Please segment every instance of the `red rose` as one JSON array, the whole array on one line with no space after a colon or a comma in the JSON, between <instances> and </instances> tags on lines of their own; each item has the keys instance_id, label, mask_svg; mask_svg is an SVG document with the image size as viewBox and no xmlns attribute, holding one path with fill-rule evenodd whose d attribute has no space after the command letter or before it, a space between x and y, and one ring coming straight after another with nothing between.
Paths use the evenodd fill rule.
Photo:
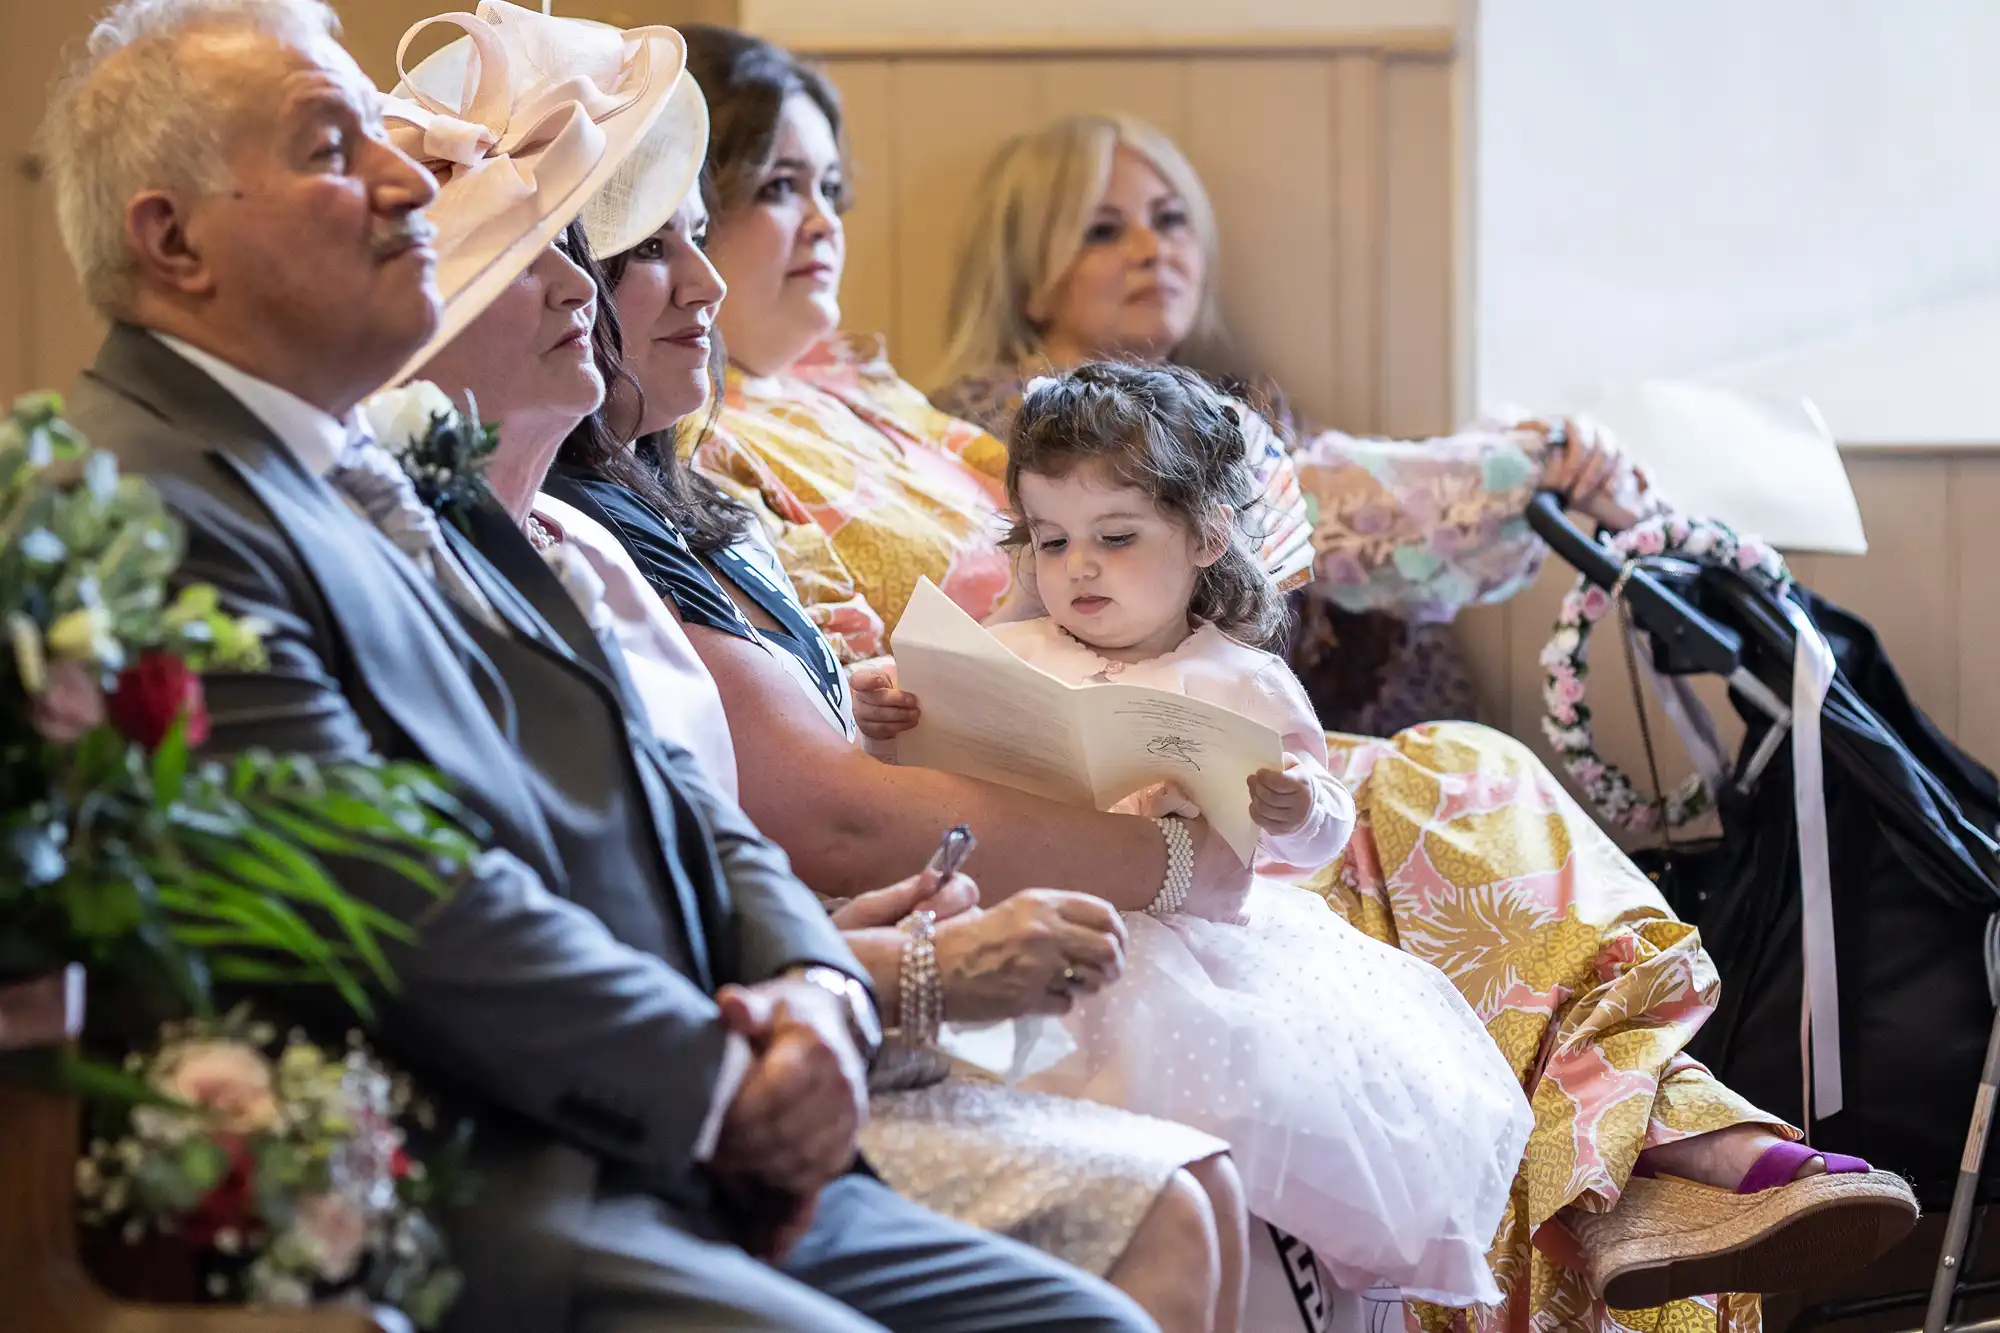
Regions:
<instances>
[{"instance_id":1,"label":"red rose","mask_svg":"<svg viewBox=\"0 0 2000 1333\"><path fill-rule=\"evenodd\" d=\"M224 1230L245 1231L254 1220L256 1161L246 1142L239 1137L232 1136L219 1140L228 1157L228 1168L223 1178L181 1222L178 1229L191 1243L205 1247L214 1244L218 1232Z\"/></svg>"},{"instance_id":2,"label":"red rose","mask_svg":"<svg viewBox=\"0 0 2000 1333\"><path fill-rule=\"evenodd\" d=\"M114 692L107 701L107 715L121 733L151 750L158 747L177 718L186 715L186 736L189 746L198 746L208 738L209 724L199 677L175 654L150 650L119 674Z\"/></svg>"}]
</instances>

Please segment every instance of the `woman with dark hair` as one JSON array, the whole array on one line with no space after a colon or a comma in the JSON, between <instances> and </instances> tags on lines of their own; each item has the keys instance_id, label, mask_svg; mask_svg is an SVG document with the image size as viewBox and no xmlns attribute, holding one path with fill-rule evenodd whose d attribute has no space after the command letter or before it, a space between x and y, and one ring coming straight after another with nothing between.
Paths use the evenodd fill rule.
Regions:
<instances>
[{"instance_id":1,"label":"woman with dark hair","mask_svg":"<svg viewBox=\"0 0 2000 1333\"><path fill-rule=\"evenodd\" d=\"M696 25L687 29L690 68L710 96L714 121L707 195L713 219L711 255L733 292L718 321L729 353L715 428L695 446L694 464L757 512L813 621L847 663L878 655L918 580L926 576L977 620L1015 613L1011 561L998 547L1005 448L988 433L937 410L890 366L879 340L835 337L845 253L841 217L849 201L839 97L825 77L778 47L732 30Z\"/></svg>"}]
</instances>

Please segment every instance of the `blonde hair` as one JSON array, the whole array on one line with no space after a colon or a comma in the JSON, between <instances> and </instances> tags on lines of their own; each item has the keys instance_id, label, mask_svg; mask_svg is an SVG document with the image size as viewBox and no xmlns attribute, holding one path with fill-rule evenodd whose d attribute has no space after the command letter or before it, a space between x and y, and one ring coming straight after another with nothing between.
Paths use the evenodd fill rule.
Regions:
<instances>
[{"instance_id":1,"label":"blonde hair","mask_svg":"<svg viewBox=\"0 0 2000 1333\"><path fill-rule=\"evenodd\" d=\"M1146 160L1186 204L1191 225L1203 255L1205 275L1194 325L1172 359L1211 374L1231 373L1231 350L1216 296L1218 237L1211 201L1196 171L1168 136L1145 121L1119 112L1072 115L1008 141L989 164L970 201L970 229L963 246L949 297L947 348L938 383L1030 363L1041 354L1042 335L1026 312L1035 299L1046 297L1075 260L1095 211L1107 189L1116 149L1123 146Z\"/></svg>"},{"instance_id":2,"label":"blonde hair","mask_svg":"<svg viewBox=\"0 0 2000 1333\"><path fill-rule=\"evenodd\" d=\"M290 40L338 37L338 20L325 0L121 0L95 25L80 56L52 93L41 136L53 192L59 235L93 309L109 319L126 313L134 296L136 265L125 239L126 208L133 197L149 189L168 189L206 196L228 188L226 117L236 95L226 82L201 74L186 60L185 40L200 33L250 31Z\"/></svg>"}]
</instances>

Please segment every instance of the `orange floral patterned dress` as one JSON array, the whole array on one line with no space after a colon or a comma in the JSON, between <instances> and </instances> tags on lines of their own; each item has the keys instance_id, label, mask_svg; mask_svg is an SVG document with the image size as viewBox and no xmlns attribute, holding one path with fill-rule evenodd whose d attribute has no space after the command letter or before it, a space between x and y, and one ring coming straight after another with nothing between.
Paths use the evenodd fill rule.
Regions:
<instances>
[{"instance_id":1,"label":"orange floral patterned dress","mask_svg":"<svg viewBox=\"0 0 2000 1333\"><path fill-rule=\"evenodd\" d=\"M985 620L999 608L1012 587L1012 560L999 547L1006 447L984 431L937 410L889 366L880 340L848 337L822 344L784 375L752 379L730 368L716 428L693 451L692 463L757 512L809 615L848 664L880 654L920 577L928 577L973 618Z\"/></svg>"},{"instance_id":2,"label":"orange floral patterned dress","mask_svg":"<svg viewBox=\"0 0 2000 1333\"><path fill-rule=\"evenodd\" d=\"M1615 1205L1641 1149L1748 1122L1793 1134L1719 1082L1682 1050L1714 1006L1720 982L1694 928L1675 919L1658 892L1522 743L1473 724L1442 723L1410 729L1389 740L1329 735L1330 766L1356 796L1357 826L1345 854L1309 884L1356 927L1439 967L1470 1002L1529 1090L1536 1121L1491 1260L1507 1300L1503 1307L1458 1312L1411 1304L1407 1320L1412 1331L1465 1327L1478 1333L1598 1329L1658 1333L1758 1329L1759 1301L1752 1294L1688 1300L1645 1311L1610 1311L1593 1299L1580 1276L1537 1248L1537 1234L1568 1205L1598 1213Z\"/></svg>"}]
</instances>

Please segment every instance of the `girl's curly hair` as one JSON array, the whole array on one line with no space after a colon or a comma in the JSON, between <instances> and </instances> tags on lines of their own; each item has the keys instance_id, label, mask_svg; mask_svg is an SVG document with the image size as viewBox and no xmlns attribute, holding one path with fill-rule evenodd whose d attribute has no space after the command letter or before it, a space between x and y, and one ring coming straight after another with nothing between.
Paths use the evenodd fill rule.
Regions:
<instances>
[{"instance_id":1,"label":"girl's curly hair","mask_svg":"<svg viewBox=\"0 0 2000 1333\"><path fill-rule=\"evenodd\" d=\"M1020 502L1019 479L1023 473L1060 478L1082 462L1102 461L1118 483L1145 491L1164 513L1186 525L1201 546L1221 542L1225 552L1198 575L1189 614L1252 646L1270 647L1284 629L1285 605L1254 554L1257 535L1248 531L1250 512L1258 496L1237 411L1195 373L1181 367L1098 362L1029 385L1011 428L1006 486L1016 519L1004 542L1012 550L1032 545Z\"/></svg>"}]
</instances>

